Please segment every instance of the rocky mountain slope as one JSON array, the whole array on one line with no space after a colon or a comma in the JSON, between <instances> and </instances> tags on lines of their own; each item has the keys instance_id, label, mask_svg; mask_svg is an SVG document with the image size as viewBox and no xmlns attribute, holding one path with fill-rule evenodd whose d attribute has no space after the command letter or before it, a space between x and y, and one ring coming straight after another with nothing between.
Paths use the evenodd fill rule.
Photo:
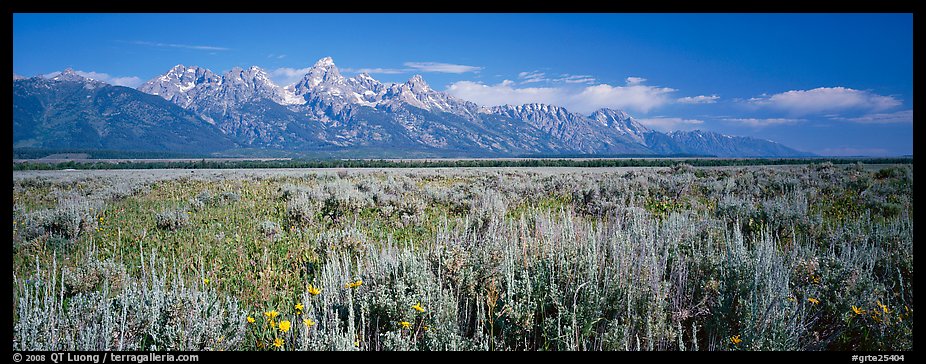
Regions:
<instances>
[{"instance_id":1,"label":"rocky mountain slope","mask_svg":"<svg viewBox=\"0 0 926 364\"><path fill-rule=\"evenodd\" d=\"M649 129L621 110L601 109L587 115L571 112L559 106L536 104L483 107L431 88L419 74L405 82L387 85L364 73L345 78L329 56L315 63L300 80L291 85L280 86L273 82L266 71L258 67L234 68L220 75L202 67L178 65L140 86L138 91L155 97L147 99L118 87L87 79L69 71L51 79L14 79L14 130L14 145L31 146L41 145L98 144L114 131L126 128L138 131L139 125L159 126L158 135L186 134L185 138L125 143L125 147L164 148L168 142L179 146L192 138L209 134L210 142L182 148L225 153L239 148L304 152L330 152L350 155L353 151L364 150L372 154L422 156L498 156L574 154L603 155L630 154L687 154L729 156L796 156L804 154L770 141L698 131L663 133ZM111 104L109 114L100 114L82 97ZM73 131L89 137L48 139L42 133L62 135ZM102 100L110 93L88 92L95 89L117 90L121 100ZM119 132L128 139L131 134L143 139L152 136L154 129L143 132ZM127 125L114 115L137 115L137 125ZM62 130L46 127L57 123L72 125ZM58 100L66 104L38 102L36 98ZM89 90L75 94L76 89Z\"/></svg>"}]
</instances>

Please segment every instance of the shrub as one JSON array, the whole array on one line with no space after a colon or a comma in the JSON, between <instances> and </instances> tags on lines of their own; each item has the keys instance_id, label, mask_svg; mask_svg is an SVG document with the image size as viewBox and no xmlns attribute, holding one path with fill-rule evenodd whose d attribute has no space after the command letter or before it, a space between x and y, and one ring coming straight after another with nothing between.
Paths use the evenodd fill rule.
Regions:
<instances>
[{"instance_id":1,"label":"shrub","mask_svg":"<svg viewBox=\"0 0 926 364\"><path fill-rule=\"evenodd\" d=\"M72 241L84 232L94 230L97 226L96 214L102 209L103 204L98 201L73 198L59 202L57 208L38 211L25 215L23 228L20 234L23 240L30 240L42 235L47 234Z\"/></svg>"},{"instance_id":2,"label":"shrub","mask_svg":"<svg viewBox=\"0 0 926 364\"><path fill-rule=\"evenodd\" d=\"M293 224L306 224L312 222L316 215L320 209L319 202L311 199L307 196L299 196L287 201L286 210L287 215Z\"/></svg>"},{"instance_id":3,"label":"shrub","mask_svg":"<svg viewBox=\"0 0 926 364\"><path fill-rule=\"evenodd\" d=\"M180 209L164 210L155 216L156 226L161 229L173 231L187 226L189 222L189 214L187 211Z\"/></svg>"},{"instance_id":4,"label":"shrub","mask_svg":"<svg viewBox=\"0 0 926 364\"><path fill-rule=\"evenodd\" d=\"M265 237L272 239L276 238L281 232L279 225L269 220L265 220L258 225L258 231Z\"/></svg>"},{"instance_id":5,"label":"shrub","mask_svg":"<svg viewBox=\"0 0 926 364\"><path fill-rule=\"evenodd\" d=\"M213 199L213 202L217 205L224 205L240 201L241 197L237 192L231 191L225 191L220 194Z\"/></svg>"}]
</instances>

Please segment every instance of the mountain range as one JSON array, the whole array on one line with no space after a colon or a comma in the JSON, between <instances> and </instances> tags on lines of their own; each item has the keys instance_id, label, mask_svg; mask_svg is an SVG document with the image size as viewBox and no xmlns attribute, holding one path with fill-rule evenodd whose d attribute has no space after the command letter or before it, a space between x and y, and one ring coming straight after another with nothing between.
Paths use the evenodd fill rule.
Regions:
<instances>
[{"instance_id":1,"label":"mountain range","mask_svg":"<svg viewBox=\"0 0 926 364\"><path fill-rule=\"evenodd\" d=\"M808 155L772 141L697 130L665 133L649 129L624 111L603 108L585 116L555 105L533 104L484 107L431 88L419 74L404 83L384 84L365 73L345 78L329 56L316 62L300 80L284 87L274 83L267 72L255 66L245 69L236 67L220 75L202 67L178 65L135 89L108 84L78 75L70 68L51 78L14 76L13 125L14 147L61 149L72 148L145 151L177 151L229 156L273 154L384 157L495 157L541 155L711 155L721 157L786 157Z\"/></svg>"}]
</instances>

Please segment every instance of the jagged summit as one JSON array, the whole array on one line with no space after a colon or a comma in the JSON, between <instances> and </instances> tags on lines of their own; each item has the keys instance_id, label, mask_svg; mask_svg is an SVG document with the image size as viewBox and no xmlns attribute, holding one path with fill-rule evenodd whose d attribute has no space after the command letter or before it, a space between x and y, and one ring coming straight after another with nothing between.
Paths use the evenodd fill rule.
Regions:
<instances>
[{"instance_id":1,"label":"jagged summit","mask_svg":"<svg viewBox=\"0 0 926 364\"><path fill-rule=\"evenodd\" d=\"M405 83L408 84L410 88L413 92L424 92L431 91L431 89L425 81L421 75L416 74Z\"/></svg>"},{"instance_id":2,"label":"jagged summit","mask_svg":"<svg viewBox=\"0 0 926 364\"><path fill-rule=\"evenodd\" d=\"M645 144L645 134L651 131L651 130L623 111L606 108L602 108L592 113L589 118L596 121L601 124L633 139L634 141Z\"/></svg>"},{"instance_id":3,"label":"jagged summit","mask_svg":"<svg viewBox=\"0 0 926 364\"><path fill-rule=\"evenodd\" d=\"M71 68L66 68L66 69L51 79L57 81L67 81L84 82L91 79L86 77L82 76L77 73Z\"/></svg>"},{"instance_id":4,"label":"jagged summit","mask_svg":"<svg viewBox=\"0 0 926 364\"><path fill-rule=\"evenodd\" d=\"M208 122L215 125L244 145L263 146L305 145L337 147L432 148L492 154L570 153L605 154L653 154L682 153L736 155L737 151L749 150L745 155L795 155L800 153L783 147L763 146L752 140L731 140L727 137L707 138L689 133L668 134L650 130L624 111L604 108L587 115L572 112L561 106L539 103L483 107L432 88L420 74L412 75L406 82L384 84L365 72L349 78L341 74L332 57L323 57L315 62L298 81L283 88L272 81L268 72L256 66L234 68L220 75L204 68L179 64L139 87L140 91L160 96L199 115Z\"/></svg>"},{"instance_id":5,"label":"jagged summit","mask_svg":"<svg viewBox=\"0 0 926 364\"><path fill-rule=\"evenodd\" d=\"M332 57L328 56L320 59L315 63L313 67L335 67L335 64Z\"/></svg>"},{"instance_id":6,"label":"jagged summit","mask_svg":"<svg viewBox=\"0 0 926 364\"><path fill-rule=\"evenodd\" d=\"M304 77L294 85L294 89L297 95L303 95L312 91L312 89L324 84L335 84L343 82L343 77L334 63L331 57L325 57L316 62Z\"/></svg>"}]
</instances>

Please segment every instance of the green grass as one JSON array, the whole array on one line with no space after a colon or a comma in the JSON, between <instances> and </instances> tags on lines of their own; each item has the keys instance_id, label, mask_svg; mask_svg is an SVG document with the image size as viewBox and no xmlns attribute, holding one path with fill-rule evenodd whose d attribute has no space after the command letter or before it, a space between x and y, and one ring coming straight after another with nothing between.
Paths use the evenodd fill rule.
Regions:
<instances>
[{"instance_id":1,"label":"green grass","mask_svg":"<svg viewBox=\"0 0 926 364\"><path fill-rule=\"evenodd\" d=\"M757 168L702 169L686 167L663 170L543 175L519 171L451 171L443 174L389 172L281 177L184 177L152 181L127 178L15 178L13 200L14 350L166 350L912 350L913 258L912 164L876 170L826 164L777 169ZM80 233L67 239L49 231L49 213L76 199L102 208L60 215ZM156 215L162 211L182 211L189 221L174 231L157 227ZM288 205L301 200L305 219L296 220ZM285 319L292 324L285 332L277 325ZM278 311L272 326L265 312ZM345 289L345 284L360 280L361 285Z\"/></svg>"}]
</instances>

